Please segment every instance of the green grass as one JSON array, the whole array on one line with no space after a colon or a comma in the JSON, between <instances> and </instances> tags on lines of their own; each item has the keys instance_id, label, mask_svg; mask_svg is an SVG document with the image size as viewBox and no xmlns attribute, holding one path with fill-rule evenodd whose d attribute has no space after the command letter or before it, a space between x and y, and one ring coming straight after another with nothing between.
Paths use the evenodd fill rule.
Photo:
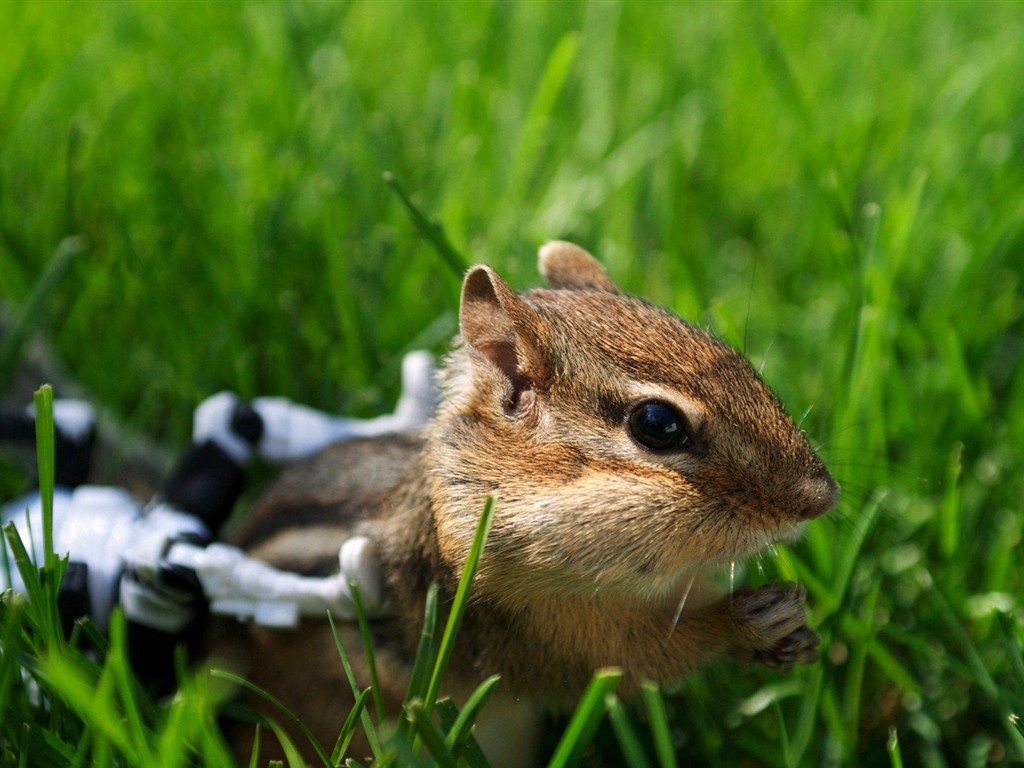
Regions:
<instances>
[{"instance_id":1,"label":"green grass","mask_svg":"<svg viewBox=\"0 0 1024 768\"><path fill-rule=\"evenodd\" d=\"M840 511L810 525L805 541L749 569L754 581L792 574L807 584L813 621L825 636L823 662L788 677L724 662L688 679L664 701L668 735L688 764L974 765L1024 758L1024 737L1010 716L1024 713L1021 532L1024 527L1024 193L1024 10L1017 3L546 3L144 4L6 4L0 10L0 295L24 332L45 337L74 376L123 421L177 449L187 439L194 404L220 387L254 395L281 394L330 410L366 415L391 407L401 352L424 345L440 352L455 327L458 276L429 242L438 230L416 223L381 174L390 170L417 207L437 219L456 255L493 265L517 287L536 285L535 248L548 238L574 238L602 257L618 283L715 330L748 353L816 443L845 491ZM0 719L5 723L0 766L16 765L20 746L109 756L165 723L194 734L209 716L199 680L149 721L67 743L48 740L50 719L74 720L73 698L44 713L32 710L10 660L32 665L58 639L19 630L35 608L10 607L1 622ZM615 723L594 736L618 764L617 732L634 728L647 742L654 711L613 708ZM103 673L114 713L128 690L117 673L68 667L68 681ZM0 343L0 358L15 359L15 345ZM72 259L61 242L86 248Z\"/></svg>"}]
</instances>

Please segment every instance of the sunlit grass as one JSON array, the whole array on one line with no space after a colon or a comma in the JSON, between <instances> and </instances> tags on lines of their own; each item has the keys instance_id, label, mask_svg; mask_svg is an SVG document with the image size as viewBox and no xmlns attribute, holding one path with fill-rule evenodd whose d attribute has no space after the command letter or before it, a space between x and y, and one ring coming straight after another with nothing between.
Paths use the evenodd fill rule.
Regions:
<instances>
[{"instance_id":1,"label":"sunlit grass","mask_svg":"<svg viewBox=\"0 0 1024 768\"><path fill-rule=\"evenodd\" d=\"M749 354L817 445L845 491L839 512L810 525L804 542L750 570L755 581L792 570L807 585L812 618L826 639L822 663L788 677L724 662L690 678L664 700L666 726L637 728L648 761L663 763L667 738L693 764L968 763L1024 757L1022 643L1024 440L1024 161L1024 12L1015 4L406 3L328 4L10 4L0 13L0 298L21 332L45 336L69 371L124 422L178 448L188 436L193 405L220 388L250 396L280 394L342 413L380 413L394 400L401 352L416 346L442 350L456 327L457 274L435 248L440 229L414 221L381 174L390 170L417 208L437 220L453 253L495 266L519 288L537 284L534 251L547 238L573 238L601 256L618 283L711 328ZM0 766L14 765L22 748L69 765L91 753L114 765L121 738L143 755L169 733L191 733L212 717L197 679L151 721L124 722L124 685L114 670L54 662L67 685L106 682L97 717L120 717L118 737L101 721L82 727L72 696L48 710L35 709L20 670L41 678L52 634L39 607L9 600L0 621ZM616 729L658 717L612 707L616 724L595 736L618 765ZM215 765L224 748L212 735L196 752ZM0 344L0 360L11 365L23 349L8 336ZM84 250L62 258L61 242Z\"/></svg>"}]
</instances>

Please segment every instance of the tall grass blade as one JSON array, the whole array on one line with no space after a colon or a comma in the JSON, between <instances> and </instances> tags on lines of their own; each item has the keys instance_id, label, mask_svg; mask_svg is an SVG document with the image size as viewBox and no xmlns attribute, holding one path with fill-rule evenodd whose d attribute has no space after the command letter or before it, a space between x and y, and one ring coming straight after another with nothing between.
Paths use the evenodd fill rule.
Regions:
<instances>
[{"instance_id":1,"label":"tall grass blade","mask_svg":"<svg viewBox=\"0 0 1024 768\"><path fill-rule=\"evenodd\" d=\"M407 717L413 722L417 734L430 754L441 768L457 768L457 762L446 745L444 734L433 721L423 702L415 699L405 705Z\"/></svg>"},{"instance_id":2,"label":"tall grass blade","mask_svg":"<svg viewBox=\"0 0 1024 768\"><path fill-rule=\"evenodd\" d=\"M87 640L90 648L102 657L106 656L110 647L109 639L100 632L90 617L80 617L75 622L69 644L75 647L80 647L83 642Z\"/></svg>"},{"instance_id":3,"label":"tall grass blade","mask_svg":"<svg viewBox=\"0 0 1024 768\"><path fill-rule=\"evenodd\" d=\"M489 768L489 764L472 732L472 724L461 733L453 740L453 733L458 733L460 728L459 721L463 714L455 706L450 699L443 698L435 703L435 708L443 728L447 732L446 743L452 754L460 763L466 765L470 768ZM463 712L470 706L467 702L467 707L463 707Z\"/></svg>"},{"instance_id":4,"label":"tall grass blade","mask_svg":"<svg viewBox=\"0 0 1024 768\"><path fill-rule=\"evenodd\" d=\"M337 764L341 757L347 750L358 726L361 717L365 709L365 705L371 690L367 688L360 693L341 728L332 751L331 760L332 764Z\"/></svg>"},{"instance_id":5,"label":"tall grass blade","mask_svg":"<svg viewBox=\"0 0 1024 768\"><path fill-rule=\"evenodd\" d=\"M0 604L0 649L4 650L0 658L0 724L11 722L5 718L7 710L22 703L14 700L15 682L21 682L21 671L14 657L20 649L20 637L22 614L22 607L12 601L5 601ZM0 552L6 548L0 540ZM0 735L4 729L0 726Z\"/></svg>"},{"instance_id":6,"label":"tall grass blade","mask_svg":"<svg viewBox=\"0 0 1024 768\"><path fill-rule=\"evenodd\" d=\"M307 768L307 764L293 741L287 732L281 725L271 718L267 718L266 722L269 728L273 731L281 746L288 764L292 768ZM326 761L324 765L330 765Z\"/></svg>"},{"instance_id":7,"label":"tall grass blade","mask_svg":"<svg viewBox=\"0 0 1024 768\"><path fill-rule=\"evenodd\" d=\"M887 740L886 748L891 768L903 768L902 756L900 751L897 730L893 725L889 731L889 736Z\"/></svg>"},{"instance_id":8,"label":"tall grass blade","mask_svg":"<svg viewBox=\"0 0 1024 768\"><path fill-rule=\"evenodd\" d=\"M469 267L461 255L451 244L441 224L426 217L412 201L392 172L385 172L382 179L398 196L414 225L419 232L434 249L459 281Z\"/></svg>"},{"instance_id":9,"label":"tall grass blade","mask_svg":"<svg viewBox=\"0 0 1024 768\"><path fill-rule=\"evenodd\" d=\"M43 309L44 302L66 275L75 258L85 250L85 240L79 236L69 236L62 240L42 273L0 345L0 391L7 391L12 381L25 343L29 335L33 323L44 314Z\"/></svg>"},{"instance_id":10,"label":"tall grass blade","mask_svg":"<svg viewBox=\"0 0 1024 768\"><path fill-rule=\"evenodd\" d=\"M403 701L423 700L429 686L431 672L435 665L437 657L437 626L439 618L438 586L433 582L428 589L424 609L424 622L410 676L410 681ZM407 718L400 718L397 728L397 735L400 740L407 742L411 740L411 721Z\"/></svg>"},{"instance_id":11,"label":"tall grass blade","mask_svg":"<svg viewBox=\"0 0 1024 768\"><path fill-rule=\"evenodd\" d=\"M382 689L378 677L372 639L364 605L358 584L352 580L349 584L353 600L359 629L363 645L370 677L370 684L378 723L384 722L386 715L384 706Z\"/></svg>"},{"instance_id":12,"label":"tall grass blade","mask_svg":"<svg viewBox=\"0 0 1024 768\"><path fill-rule=\"evenodd\" d=\"M42 566L52 570L54 563L53 516L53 496L55 485L55 441L53 407L53 389L49 384L41 386L34 395L37 463L42 510L43 540L44 549Z\"/></svg>"},{"instance_id":13,"label":"tall grass blade","mask_svg":"<svg viewBox=\"0 0 1024 768\"><path fill-rule=\"evenodd\" d=\"M72 709L93 733L92 757L94 761L102 754L105 741L123 755L128 764L138 764L139 755L128 731L124 728L123 715L114 705L112 693L113 685L109 669L105 669L98 681L87 677L70 657L57 653L45 659L41 670L48 688L56 693L64 703Z\"/></svg>"},{"instance_id":14,"label":"tall grass blade","mask_svg":"<svg viewBox=\"0 0 1024 768\"><path fill-rule=\"evenodd\" d=\"M111 671L121 703L125 724L141 760L146 764L153 764L154 756L150 749L151 733L144 723L138 685L131 672L128 661L126 642L126 629L124 615L119 611L113 611L110 622L111 650L107 657L106 662Z\"/></svg>"},{"instance_id":15,"label":"tall grass blade","mask_svg":"<svg viewBox=\"0 0 1024 768\"><path fill-rule=\"evenodd\" d=\"M439 619L439 601L437 584L433 582L428 589L424 612L424 622L405 700L410 701L416 698L424 699L430 682L430 676L437 660L437 626Z\"/></svg>"},{"instance_id":16,"label":"tall grass blade","mask_svg":"<svg viewBox=\"0 0 1024 768\"><path fill-rule=\"evenodd\" d=\"M557 746L549 764L549 768L566 768L578 764L586 747L593 738L605 711L605 697L616 688L622 676L621 670L610 668L596 671L581 699Z\"/></svg>"},{"instance_id":17,"label":"tall grass blade","mask_svg":"<svg viewBox=\"0 0 1024 768\"><path fill-rule=\"evenodd\" d=\"M328 612L327 616L336 648L352 692L354 699L359 699L361 692L349 659L339 635L332 615ZM380 744L380 739L369 713L364 707L361 713L360 718L372 753L376 760L380 760L383 755Z\"/></svg>"},{"instance_id":18,"label":"tall grass blade","mask_svg":"<svg viewBox=\"0 0 1024 768\"><path fill-rule=\"evenodd\" d=\"M847 603L855 569L860 559L860 554L869 535L878 519L884 501L888 494L887 489L878 489L860 516L857 525L852 528L852 534L844 544L842 556L836 567L832 581L832 593L828 597L830 614L835 614Z\"/></svg>"},{"instance_id":19,"label":"tall grass blade","mask_svg":"<svg viewBox=\"0 0 1024 768\"><path fill-rule=\"evenodd\" d=\"M485 502L458 586L452 607L441 641L437 657L424 701L424 707L428 715L438 694L444 672L454 649L455 637L459 628L469 599L472 582L477 570L480 558L484 549L492 521L495 505L495 498L489 495Z\"/></svg>"},{"instance_id":20,"label":"tall grass blade","mask_svg":"<svg viewBox=\"0 0 1024 768\"><path fill-rule=\"evenodd\" d=\"M226 670L215 669L210 672L211 676L226 680L242 687L254 693L267 702L298 726L317 754L322 763L326 766L332 766L330 757L308 727L286 706L268 691L238 675ZM284 732L279 725L267 717L267 722L280 739ZM289 740L280 742L287 753L289 744L294 750L294 744Z\"/></svg>"},{"instance_id":21,"label":"tall grass blade","mask_svg":"<svg viewBox=\"0 0 1024 768\"><path fill-rule=\"evenodd\" d=\"M249 768L257 768L259 759L262 728L262 723L256 723L255 725L249 763Z\"/></svg>"},{"instance_id":22,"label":"tall grass blade","mask_svg":"<svg viewBox=\"0 0 1024 768\"><path fill-rule=\"evenodd\" d=\"M996 616L1006 655L1014 687L1024 703L1024 651L1015 631L1013 621L1009 614L999 611Z\"/></svg>"},{"instance_id":23,"label":"tall grass blade","mask_svg":"<svg viewBox=\"0 0 1024 768\"><path fill-rule=\"evenodd\" d=\"M962 463L963 444L958 442L948 460L944 488L939 517L940 523L939 527L941 551L946 558L951 557L960 543L960 520L962 515L960 486Z\"/></svg>"},{"instance_id":24,"label":"tall grass blade","mask_svg":"<svg viewBox=\"0 0 1024 768\"><path fill-rule=\"evenodd\" d=\"M507 200L518 201L523 197L540 159L542 140L549 123L556 102L563 89L580 45L580 34L574 31L563 35L554 48L548 59L524 121L521 134L510 164L510 176L505 195Z\"/></svg>"},{"instance_id":25,"label":"tall grass blade","mask_svg":"<svg viewBox=\"0 0 1024 768\"><path fill-rule=\"evenodd\" d=\"M446 744L453 754L458 758L462 746L471 735L473 727L483 707L489 699L500 680L500 676L494 674L478 686L462 708L454 722L447 727Z\"/></svg>"},{"instance_id":26,"label":"tall grass blade","mask_svg":"<svg viewBox=\"0 0 1024 768\"><path fill-rule=\"evenodd\" d=\"M971 636L964 627L943 590L935 583L932 590L932 599L939 608L943 619L960 646L970 670L973 681L999 706L1003 726L1018 754L1024 755L1024 737L1011 725L1012 706L1003 690L993 677L981 656Z\"/></svg>"},{"instance_id":27,"label":"tall grass blade","mask_svg":"<svg viewBox=\"0 0 1024 768\"><path fill-rule=\"evenodd\" d=\"M26 618L35 626L44 642L59 634L59 622L56 612L56 601L48 599L40 571L26 549L18 531L13 523L7 523L4 527L4 531L10 551L23 583L27 600Z\"/></svg>"},{"instance_id":28,"label":"tall grass blade","mask_svg":"<svg viewBox=\"0 0 1024 768\"><path fill-rule=\"evenodd\" d=\"M779 725L779 738L783 764L788 768L792 768L796 763L794 762L789 739L789 732L786 726L784 715L778 699L772 700L772 707Z\"/></svg>"},{"instance_id":29,"label":"tall grass blade","mask_svg":"<svg viewBox=\"0 0 1024 768\"><path fill-rule=\"evenodd\" d=\"M635 730L625 710L617 696L613 693L609 693L605 698L605 706L627 765L631 768L650 768L650 764L641 746Z\"/></svg>"},{"instance_id":30,"label":"tall grass blade","mask_svg":"<svg viewBox=\"0 0 1024 768\"><path fill-rule=\"evenodd\" d=\"M860 728L861 700L866 664L871 646L875 644L873 631L875 610L881 588L881 581L876 581L867 597L863 600L860 608L863 618L859 628L861 633L860 640L852 649L847 667L844 708L845 712L844 722L846 723L845 746L848 751L847 758L855 752Z\"/></svg>"},{"instance_id":31,"label":"tall grass blade","mask_svg":"<svg viewBox=\"0 0 1024 768\"><path fill-rule=\"evenodd\" d=\"M790 739L794 762L798 765L802 764L802 759L810 747L815 733L818 727L818 720L819 714L824 715L822 700L824 696L825 675L823 665L819 664L803 674L804 680L804 689L800 698L800 704L795 732L791 734Z\"/></svg>"},{"instance_id":32,"label":"tall grass blade","mask_svg":"<svg viewBox=\"0 0 1024 768\"><path fill-rule=\"evenodd\" d=\"M644 682L641 687L641 693L650 723L656 754L660 768L676 768L677 764L664 702L656 685L650 682Z\"/></svg>"}]
</instances>

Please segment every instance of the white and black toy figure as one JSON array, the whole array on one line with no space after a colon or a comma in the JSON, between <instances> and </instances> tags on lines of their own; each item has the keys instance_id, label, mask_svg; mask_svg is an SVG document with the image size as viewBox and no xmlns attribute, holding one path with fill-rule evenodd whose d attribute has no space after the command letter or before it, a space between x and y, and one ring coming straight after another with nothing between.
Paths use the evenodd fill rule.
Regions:
<instances>
[{"instance_id":1,"label":"white and black toy figure","mask_svg":"<svg viewBox=\"0 0 1024 768\"><path fill-rule=\"evenodd\" d=\"M54 549L70 558L57 603L66 632L79 617L88 616L99 629L106 629L112 609L119 604L128 620L128 651L140 680L157 693L173 685L173 654L177 644L195 650L210 612L270 626L294 627L301 616L322 616L327 612L341 619L355 618L349 582L357 582L370 615L381 612L373 549L364 537L349 538L339 552L339 573L320 579L277 570L215 539L244 488L246 467L255 453L273 463L284 463L313 454L332 443L351 438L417 430L429 420L436 402L433 361L427 352L412 352L402 360L402 395L394 413L367 420L329 415L281 398L260 398L248 403L225 391L205 400L194 412L192 443L158 496L143 506L124 487L86 485L95 433L95 414L88 404L77 400L57 400L54 405L57 487L54 494ZM42 506L39 491L33 491L0 507L3 524L13 520L29 552L42 553ZM35 432L32 411L0 412L0 442L33 444ZM25 591L17 569L11 568L11 584L0 567L0 590Z\"/></svg>"}]
</instances>

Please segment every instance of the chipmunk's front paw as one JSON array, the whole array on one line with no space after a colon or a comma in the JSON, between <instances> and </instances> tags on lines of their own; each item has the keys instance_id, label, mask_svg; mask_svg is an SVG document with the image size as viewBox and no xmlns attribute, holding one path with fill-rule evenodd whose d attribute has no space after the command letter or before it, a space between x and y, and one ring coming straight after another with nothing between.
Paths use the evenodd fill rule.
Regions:
<instances>
[{"instance_id":1,"label":"chipmunk's front paw","mask_svg":"<svg viewBox=\"0 0 1024 768\"><path fill-rule=\"evenodd\" d=\"M807 593L802 585L791 583L775 583L754 589L745 587L735 591L729 600L738 637L733 652L740 659L760 662L777 669L788 672L795 663L813 663L818 659L817 648L821 640L817 633L806 625L804 602Z\"/></svg>"}]
</instances>

